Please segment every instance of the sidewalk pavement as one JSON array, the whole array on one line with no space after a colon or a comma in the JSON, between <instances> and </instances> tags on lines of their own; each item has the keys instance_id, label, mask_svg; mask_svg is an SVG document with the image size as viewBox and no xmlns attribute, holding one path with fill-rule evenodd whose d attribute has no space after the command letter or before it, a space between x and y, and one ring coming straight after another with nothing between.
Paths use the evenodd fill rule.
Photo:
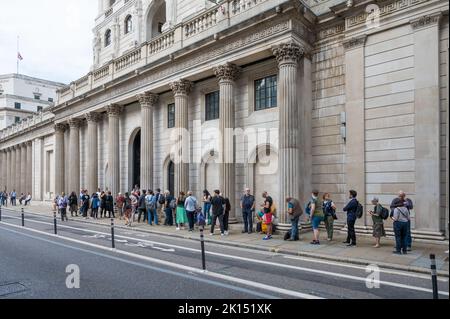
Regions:
<instances>
[{"instance_id":1,"label":"sidewalk pavement","mask_svg":"<svg viewBox=\"0 0 450 319\"><path fill-rule=\"evenodd\" d=\"M357 241L358 247L347 247L342 243L346 238L346 234L340 231L335 231L335 237L332 242L326 242L326 231L321 231L321 245L310 245L312 238L312 232L300 234L300 241L294 242L283 241L283 235L274 235L272 240L262 241L263 235L257 234L242 234L243 225L230 225L230 235L222 238L216 226L215 236L209 236L209 230L205 231L205 240L212 243L272 252L305 257L325 259L330 261L351 263L366 266L374 263L379 267L430 274L430 255L435 253L438 275L448 277L449 273L448 252L449 248L448 241L444 244L436 243L413 242L413 251L406 255L394 255L394 238L383 238L381 249L373 248L374 242L373 238L369 236L358 236ZM135 222L131 228L124 226L125 222L117 220L116 227L141 232L147 232L164 236L176 237L195 240L200 240L199 232L190 233L185 230L177 231L175 227L163 226L151 226ZM24 207L3 207L19 211L23 208L25 212L34 213L53 217L51 203L39 203ZM110 225L110 219L93 220L77 217L77 221L95 224Z\"/></svg>"}]
</instances>

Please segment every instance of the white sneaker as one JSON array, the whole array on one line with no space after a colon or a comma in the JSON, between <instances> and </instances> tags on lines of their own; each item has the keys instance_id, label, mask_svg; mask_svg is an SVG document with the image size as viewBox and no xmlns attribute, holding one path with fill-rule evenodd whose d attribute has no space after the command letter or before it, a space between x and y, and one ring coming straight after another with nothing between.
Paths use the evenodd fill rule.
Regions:
<instances>
[{"instance_id":1,"label":"white sneaker","mask_svg":"<svg viewBox=\"0 0 450 319\"><path fill-rule=\"evenodd\" d=\"M226 235L224 236L229 236L229 232L227 231L226 230L224 234Z\"/></svg>"},{"instance_id":2,"label":"white sneaker","mask_svg":"<svg viewBox=\"0 0 450 319\"><path fill-rule=\"evenodd\" d=\"M176 231L180 231L180 228L178 227L177 226Z\"/></svg>"},{"instance_id":3,"label":"white sneaker","mask_svg":"<svg viewBox=\"0 0 450 319\"><path fill-rule=\"evenodd\" d=\"M223 233L221 233L222 238L224 236L226 235Z\"/></svg>"},{"instance_id":4,"label":"white sneaker","mask_svg":"<svg viewBox=\"0 0 450 319\"><path fill-rule=\"evenodd\" d=\"M215 233L210 233L210 236L213 236L214 234Z\"/></svg>"}]
</instances>

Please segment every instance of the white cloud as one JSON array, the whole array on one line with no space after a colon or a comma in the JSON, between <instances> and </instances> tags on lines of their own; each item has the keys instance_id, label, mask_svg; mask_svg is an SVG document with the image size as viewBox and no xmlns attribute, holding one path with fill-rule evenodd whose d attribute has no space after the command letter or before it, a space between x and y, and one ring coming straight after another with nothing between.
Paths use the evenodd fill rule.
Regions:
<instances>
[{"instance_id":1,"label":"white cloud","mask_svg":"<svg viewBox=\"0 0 450 319\"><path fill-rule=\"evenodd\" d=\"M92 30L94 26L94 20L97 14L97 0L78 0L74 1L64 0L16 0L12 1L0 0L0 74L16 73L17 41L17 36L20 36L20 52L24 59L20 64L20 73L36 77L67 83L77 79L89 72L92 62Z\"/></svg>"}]
</instances>

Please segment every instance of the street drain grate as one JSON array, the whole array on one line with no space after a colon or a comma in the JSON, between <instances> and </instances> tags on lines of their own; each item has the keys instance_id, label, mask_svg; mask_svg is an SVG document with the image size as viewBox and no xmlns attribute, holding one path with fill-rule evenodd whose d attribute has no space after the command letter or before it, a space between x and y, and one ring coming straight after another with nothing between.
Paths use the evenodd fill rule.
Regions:
<instances>
[{"instance_id":1,"label":"street drain grate","mask_svg":"<svg viewBox=\"0 0 450 319\"><path fill-rule=\"evenodd\" d=\"M21 293L26 291L27 290L28 290L26 286L18 282L14 282L16 283L12 283L0 284L0 298L3 297L13 294Z\"/></svg>"}]
</instances>

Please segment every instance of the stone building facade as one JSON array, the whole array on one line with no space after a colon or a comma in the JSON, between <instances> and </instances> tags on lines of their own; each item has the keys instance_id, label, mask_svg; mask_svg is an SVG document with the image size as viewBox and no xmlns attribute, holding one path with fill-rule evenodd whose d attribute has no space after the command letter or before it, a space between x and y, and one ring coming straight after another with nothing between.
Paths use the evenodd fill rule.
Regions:
<instances>
[{"instance_id":1,"label":"stone building facade","mask_svg":"<svg viewBox=\"0 0 450 319\"><path fill-rule=\"evenodd\" d=\"M144 189L156 188L169 189L174 192L192 190L199 198L203 189L219 189L235 203L231 218L238 221L242 218L237 202L243 189L248 186L258 196L265 189L274 197L282 226L287 223L286 208L281 199L291 195L306 202L313 187L330 193L341 212L346 202L348 189L357 189L360 201L369 209L371 197L376 196L387 206L399 190L404 190L416 203L413 219L414 237L443 240L448 234L448 126L448 1L428 0L365 1L319 0L244 0L200 1L124 0L120 1L99 1L99 14L95 31L93 71L60 90L57 103L49 112L20 128L9 129L0 133L1 185L18 185L15 177L31 170L31 178L22 187L31 187L36 200L48 200L57 193L85 188L92 191L98 187L116 192L127 192L137 183ZM359 232L371 232L371 216L364 216L358 223ZM31 149L30 167L20 168L25 146ZM241 133L233 137L229 128ZM346 220L340 211L339 220ZM180 144L181 153L174 152Z\"/></svg>"}]
</instances>

